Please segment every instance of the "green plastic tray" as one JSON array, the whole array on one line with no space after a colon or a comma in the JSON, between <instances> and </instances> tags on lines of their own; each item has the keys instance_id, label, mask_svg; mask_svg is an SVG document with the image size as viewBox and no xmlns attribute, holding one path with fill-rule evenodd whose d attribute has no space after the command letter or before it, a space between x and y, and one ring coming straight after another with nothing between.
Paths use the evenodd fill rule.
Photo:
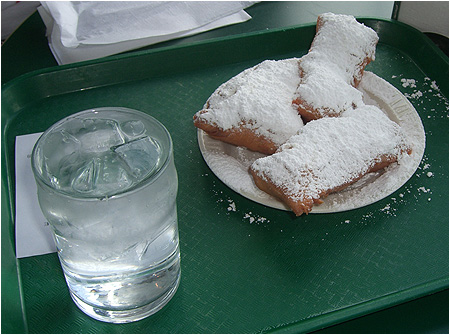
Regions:
<instances>
[{"instance_id":1,"label":"green plastic tray","mask_svg":"<svg viewBox=\"0 0 450 335\"><path fill-rule=\"evenodd\" d=\"M368 68L403 92L410 100L422 119L427 138L425 154L417 172L403 187L389 197L364 208L335 214L313 214L296 218L292 213L264 207L245 198L229 189L209 169L201 155L192 118L216 87L241 71L266 59L281 59L306 54L314 35L315 25L309 25L249 34L188 45L131 53L102 60L51 68L26 74L8 83L2 89L2 329L6 332L59 333L219 333L310 332L446 289L448 285L448 152L448 58L417 30L394 21L367 18L360 20L375 29L380 37L376 59ZM87 317L71 301L56 254L50 254L16 260L14 253L14 224L15 202L14 146L15 136L42 131L61 118L81 110L102 106L124 106L149 113L165 124L173 137L175 160L179 176L178 210L182 259L182 280L177 293L167 306L153 316L138 322L124 325L106 324Z\"/></svg>"}]
</instances>

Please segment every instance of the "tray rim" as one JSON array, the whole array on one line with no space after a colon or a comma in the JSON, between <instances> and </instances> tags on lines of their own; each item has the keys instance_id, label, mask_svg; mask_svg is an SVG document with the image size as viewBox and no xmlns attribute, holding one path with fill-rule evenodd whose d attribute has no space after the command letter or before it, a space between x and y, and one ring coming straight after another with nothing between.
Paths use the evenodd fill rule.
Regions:
<instances>
[{"instance_id":1,"label":"tray rim","mask_svg":"<svg viewBox=\"0 0 450 335\"><path fill-rule=\"evenodd\" d=\"M310 331L346 321L373 312L422 297L448 288L448 275L421 284L368 301L321 315L321 318L312 318L296 322L290 325L282 326L273 329L273 331L290 332L294 330L301 331ZM184 49L196 48L200 46L213 45L220 42L234 41L242 39L300 30L313 27L316 23L310 23L288 27L215 38L204 41L198 41L182 45L170 46L147 50L140 50L113 56L71 64L51 67L33 71L19 76L2 85L2 107L10 101L4 102L3 94L15 86L25 82L30 79L62 72L68 70L75 70L92 66L100 66L147 56L167 52L180 52ZM14 242L10 240L10 232L4 234L4 230L13 229L15 219L13 199L14 192L13 177L9 177L7 149L4 141L10 119L14 119L16 112L21 110L23 106L15 111L7 108L7 113L2 113L2 150L1 166L3 171L1 180L2 210L2 269L4 264L4 249L12 247L12 255L15 255ZM382 24L393 24L415 34L419 33L426 46L440 59L447 64L447 78L448 76L448 57L430 40L418 30L410 26L394 20L373 18L360 18L356 18L365 23L371 21ZM17 285L19 291L17 294L19 298L18 303L22 313L17 319L23 320L23 327L27 329L26 313L20 285L20 267L17 260L13 259L16 265L16 282L8 286ZM4 281L4 274L2 274L2 287L7 285ZM442 92L448 99L448 85L446 91ZM4 302L4 296L2 296L2 306ZM5 240L10 243L5 245ZM13 278L14 273L9 273ZM396 300L399 296L402 300ZM10 227L5 227L7 223Z\"/></svg>"},{"instance_id":2,"label":"tray rim","mask_svg":"<svg viewBox=\"0 0 450 335\"><path fill-rule=\"evenodd\" d=\"M158 47L149 49L142 48L118 54L97 59L82 61L74 63L49 67L32 71L19 76L1 85L2 92L15 84L28 78L54 72L59 72L63 70L119 61L125 59L144 56L145 55L188 48L197 47L200 45L217 44L219 42L237 40L275 33L301 29L309 27L315 27L316 22L303 24L252 32L243 33L222 37L218 37L200 41L196 41L185 44ZM448 64L449 59L427 36L417 29L407 24L393 19L389 19L366 16L363 17L355 16L357 20L371 26L371 22L379 28L379 23L384 24L389 24L400 28L422 37L423 42L442 60ZM385 43L382 36L379 43ZM449 96L447 91L446 96Z\"/></svg>"},{"instance_id":3,"label":"tray rim","mask_svg":"<svg viewBox=\"0 0 450 335\"><path fill-rule=\"evenodd\" d=\"M317 317L302 320L291 324L285 325L276 328L271 332L278 333L291 333L311 332L338 324L379 311L438 292L443 291L448 288L448 278L444 277L433 281L413 286L405 290L391 293L380 297L344 308L320 315L319 321ZM428 290L425 295L421 294L424 290ZM372 308L374 304L376 307Z\"/></svg>"}]
</instances>

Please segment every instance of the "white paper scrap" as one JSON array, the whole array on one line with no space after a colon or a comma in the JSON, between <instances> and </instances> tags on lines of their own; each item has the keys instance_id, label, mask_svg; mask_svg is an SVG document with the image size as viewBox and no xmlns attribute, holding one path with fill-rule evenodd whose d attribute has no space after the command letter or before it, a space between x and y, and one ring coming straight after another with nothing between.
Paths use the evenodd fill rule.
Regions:
<instances>
[{"instance_id":1,"label":"white paper scrap","mask_svg":"<svg viewBox=\"0 0 450 335\"><path fill-rule=\"evenodd\" d=\"M33 256L56 252L56 249L51 230L45 218L40 209L37 197L37 189L31 167L31 154L34 144L42 133L16 136L15 159L16 187L16 216L15 227L16 249L16 257L20 258Z\"/></svg>"}]
</instances>

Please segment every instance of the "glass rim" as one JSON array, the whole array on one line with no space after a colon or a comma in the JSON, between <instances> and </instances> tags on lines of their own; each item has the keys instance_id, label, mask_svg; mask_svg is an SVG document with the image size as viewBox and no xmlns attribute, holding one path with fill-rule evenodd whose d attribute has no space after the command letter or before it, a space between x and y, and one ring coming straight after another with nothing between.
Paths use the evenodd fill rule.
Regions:
<instances>
[{"instance_id":1,"label":"glass rim","mask_svg":"<svg viewBox=\"0 0 450 335\"><path fill-rule=\"evenodd\" d=\"M122 197L135 192L149 185L159 178L173 159L173 143L169 132L165 126L158 120L154 117L141 111L124 107L96 107L80 111L67 116L51 125L48 129L43 132L34 145L31 154L31 168L36 181L41 185L63 196L74 199L80 199L86 201L96 201ZM140 117L151 121L163 130L163 132L167 137L169 145L163 164L155 171L144 178L134 185L114 193L107 195L93 195L67 192L62 190L56 189L47 179L43 178L42 174L37 172L36 161L36 155L37 149L47 135L48 135L57 127L63 123L78 116L92 112L105 112L110 111L123 112L136 115Z\"/></svg>"}]
</instances>

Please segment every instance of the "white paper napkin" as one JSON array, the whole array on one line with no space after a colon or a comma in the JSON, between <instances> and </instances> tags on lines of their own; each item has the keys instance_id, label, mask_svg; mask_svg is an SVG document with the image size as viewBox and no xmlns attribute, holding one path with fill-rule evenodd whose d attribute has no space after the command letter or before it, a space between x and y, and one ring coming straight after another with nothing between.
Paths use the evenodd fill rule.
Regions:
<instances>
[{"instance_id":1,"label":"white paper napkin","mask_svg":"<svg viewBox=\"0 0 450 335\"><path fill-rule=\"evenodd\" d=\"M15 222L16 256L18 258L27 257L55 252L56 250L51 230L45 218L40 209L37 197L37 189L31 167L31 152L34 145L41 133L16 136L15 166L16 178L16 218Z\"/></svg>"},{"instance_id":2,"label":"white paper napkin","mask_svg":"<svg viewBox=\"0 0 450 335\"><path fill-rule=\"evenodd\" d=\"M44 1L38 10L47 28L47 33L50 47L58 63L63 64L98 58L176 38L188 36L223 26L246 21L252 18L243 10L256 2L252 1L122 1L83 1L79 2L63 1Z\"/></svg>"}]
</instances>

